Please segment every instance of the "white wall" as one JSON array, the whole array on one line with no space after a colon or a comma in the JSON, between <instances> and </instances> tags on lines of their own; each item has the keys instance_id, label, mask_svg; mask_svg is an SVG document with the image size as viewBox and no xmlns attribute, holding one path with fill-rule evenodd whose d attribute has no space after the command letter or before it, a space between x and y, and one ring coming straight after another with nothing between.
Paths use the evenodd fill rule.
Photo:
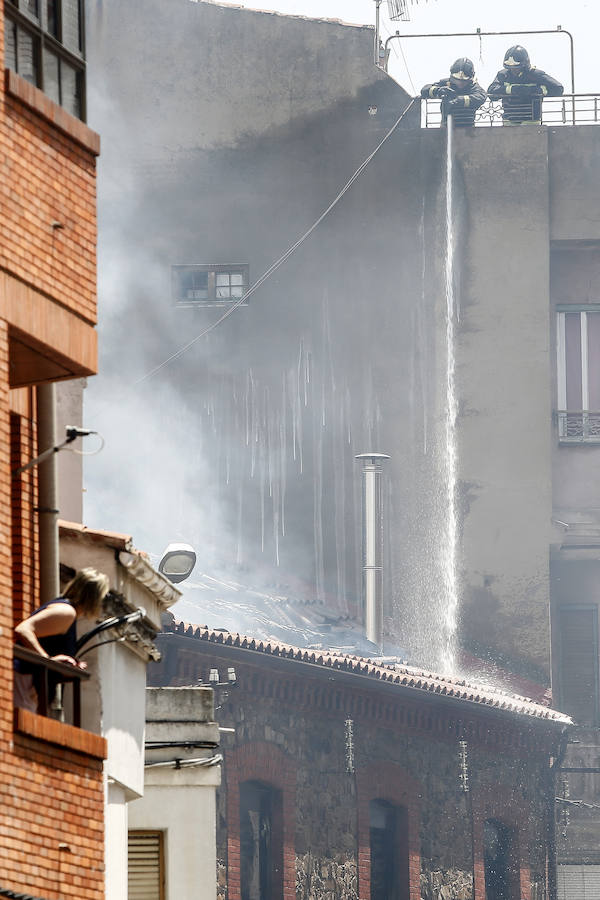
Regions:
<instances>
[{"instance_id":1,"label":"white wall","mask_svg":"<svg viewBox=\"0 0 600 900\"><path fill-rule=\"evenodd\" d=\"M129 829L163 830L166 873L166 900L216 900L216 788L220 783L220 766L177 769L171 768L147 769L144 797L129 804Z\"/></svg>"},{"instance_id":2,"label":"white wall","mask_svg":"<svg viewBox=\"0 0 600 900\"><path fill-rule=\"evenodd\" d=\"M119 785L108 782L106 790L105 821L105 884L107 900L127 900L127 839L128 825L127 804L123 788Z\"/></svg>"}]
</instances>

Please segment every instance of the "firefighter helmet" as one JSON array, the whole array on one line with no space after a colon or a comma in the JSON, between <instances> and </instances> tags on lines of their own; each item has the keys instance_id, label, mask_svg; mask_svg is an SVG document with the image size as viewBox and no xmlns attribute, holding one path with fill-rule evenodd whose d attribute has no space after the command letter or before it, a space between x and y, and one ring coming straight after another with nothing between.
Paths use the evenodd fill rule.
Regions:
<instances>
[{"instance_id":1,"label":"firefighter helmet","mask_svg":"<svg viewBox=\"0 0 600 900\"><path fill-rule=\"evenodd\" d=\"M475 72L473 63L470 59L463 57L456 60L452 65L450 69L450 75L451 79L464 83L473 80L475 76Z\"/></svg>"},{"instance_id":2,"label":"firefighter helmet","mask_svg":"<svg viewBox=\"0 0 600 900\"><path fill-rule=\"evenodd\" d=\"M528 53L524 47L520 45L515 45L507 50L503 60L504 67L514 74L519 74L530 69L531 65Z\"/></svg>"}]
</instances>

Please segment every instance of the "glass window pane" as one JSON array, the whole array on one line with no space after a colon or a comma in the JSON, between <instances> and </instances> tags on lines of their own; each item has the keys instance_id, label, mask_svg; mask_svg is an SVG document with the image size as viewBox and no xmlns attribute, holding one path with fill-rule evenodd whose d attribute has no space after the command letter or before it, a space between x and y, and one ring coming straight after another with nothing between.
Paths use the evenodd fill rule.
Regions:
<instances>
[{"instance_id":1,"label":"glass window pane","mask_svg":"<svg viewBox=\"0 0 600 900\"><path fill-rule=\"evenodd\" d=\"M16 25L8 19L5 22L5 66L14 71L17 69L16 54Z\"/></svg>"},{"instance_id":2,"label":"glass window pane","mask_svg":"<svg viewBox=\"0 0 600 900\"><path fill-rule=\"evenodd\" d=\"M80 5L80 0L63 0L62 5L62 41L63 45L73 52L79 54L81 51Z\"/></svg>"},{"instance_id":3,"label":"glass window pane","mask_svg":"<svg viewBox=\"0 0 600 900\"><path fill-rule=\"evenodd\" d=\"M208 272L192 272L192 287L197 290L202 290L207 291L208 287Z\"/></svg>"},{"instance_id":4,"label":"glass window pane","mask_svg":"<svg viewBox=\"0 0 600 900\"><path fill-rule=\"evenodd\" d=\"M238 286L235 286L231 288L231 296L237 298L241 298L243 295L243 288L242 286L236 287Z\"/></svg>"},{"instance_id":5,"label":"glass window pane","mask_svg":"<svg viewBox=\"0 0 600 900\"><path fill-rule=\"evenodd\" d=\"M234 285L242 285L243 283L243 277L241 273L232 273L231 276L231 284Z\"/></svg>"},{"instance_id":6,"label":"glass window pane","mask_svg":"<svg viewBox=\"0 0 600 900\"><path fill-rule=\"evenodd\" d=\"M59 62L56 56L47 51L44 54L44 93L58 104L60 101L59 86Z\"/></svg>"},{"instance_id":7,"label":"glass window pane","mask_svg":"<svg viewBox=\"0 0 600 900\"><path fill-rule=\"evenodd\" d=\"M216 273L216 285L229 285L229 273Z\"/></svg>"},{"instance_id":8,"label":"glass window pane","mask_svg":"<svg viewBox=\"0 0 600 900\"><path fill-rule=\"evenodd\" d=\"M231 295L230 288L227 286L216 287L216 297L220 299L229 299Z\"/></svg>"},{"instance_id":9,"label":"glass window pane","mask_svg":"<svg viewBox=\"0 0 600 900\"><path fill-rule=\"evenodd\" d=\"M79 117L81 112L79 85L80 81L77 71L62 60L60 64L61 88L61 103L64 108L74 116Z\"/></svg>"},{"instance_id":10,"label":"glass window pane","mask_svg":"<svg viewBox=\"0 0 600 900\"><path fill-rule=\"evenodd\" d=\"M37 84L37 67L35 57L33 38L21 28L17 28L17 66L16 70L23 78L35 85Z\"/></svg>"},{"instance_id":11,"label":"glass window pane","mask_svg":"<svg viewBox=\"0 0 600 900\"><path fill-rule=\"evenodd\" d=\"M579 312L565 314L566 373L566 387L567 409L574 411L582 409L581 347L581 317Z\"/></svg>"},{"instance_id":12,"label":"glass window pane","mask_svg":"<svg viewBox=\"0 0 600 900\"><path fill-rule=\"evenodd\" d=\"M600 411L600 312L587 312L588 338L588 371L589 405L591 410Z\"/></svg>"},{"instance_id":13,"label":"glass window pane","mask_svg":"<svg viewBox=\"0 0 600 900\"><path fill-rule=\"evenodd\" d=\"M58 39L59 34L58 29L58 25L59 21L57 8L58 0L47 0L47 29L49 34Z\"/></svg>"},{"instance_id":14,"label":"glass window pane","mask_svg":"<svg viewBox=\"0 0 600 900\"><path fill-rule=\"evenodd\" d=\"M26 0L25 4L22 4L22 8L24 8L24 11L28 13L35 18L39 18L39 5L38 0Z\"/></svg>"}]
</instances>

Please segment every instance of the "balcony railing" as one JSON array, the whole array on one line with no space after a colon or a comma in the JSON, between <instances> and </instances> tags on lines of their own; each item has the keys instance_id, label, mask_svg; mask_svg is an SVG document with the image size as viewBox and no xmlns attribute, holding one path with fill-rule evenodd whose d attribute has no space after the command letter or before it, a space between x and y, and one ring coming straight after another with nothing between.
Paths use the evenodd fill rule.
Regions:
<instances>
[{"instance_id":1,"label":"balcony railing","mask_svg":"<svg viewBox=\"0 0 600 900\"><path fill-rule=\"evenodd\" d=\"M561 411L557 412L559 439L561 443L600 443L600 411Z\"/></svg>"},{"instance_id":2,"label":"balcony railing","mask_svg":"<svg viewBox=\"0 0 600 900\"><path fill-rule=\"evenodd\" d=\"M14 657L25 664L29 670L34 672L35 685L38 695L38 714L48 717L52 697L50 687L51 683L57 684L72 683L73 701L72 724L79 728L81 724L81 700L80 691L81 681L90 677L88 672L67 663L62 663L44 657L32 650L16 645L14 649Z\"/></svg>"},{"instance_id":3,"label":"balcony railing","mask_svg":"<svg viewBox=\"0 0 600 900\"><path fill-rule=\"evenodd\" d=\"M510 117L514 120L522 119L552 127L571 125L600 125L600 94L566 94L558 97L537 98L510 109ZM501 126L506 123L501 101L488 99L475 113L475 127L492 127ZM434 99L423 99L421 108L422 128L439 128L442 124L441 101Z\"/></svg>"}]
</instances>

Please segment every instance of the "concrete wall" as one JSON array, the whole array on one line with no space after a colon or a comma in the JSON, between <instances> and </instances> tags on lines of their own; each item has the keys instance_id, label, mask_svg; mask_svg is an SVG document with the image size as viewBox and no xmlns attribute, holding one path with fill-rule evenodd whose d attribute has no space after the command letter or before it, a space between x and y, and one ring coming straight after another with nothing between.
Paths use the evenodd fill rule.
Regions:
<instances>
[{"instance_id":1,"label":"concrete wall","mask_svg":"<svg viewBox=\"0 0 600 900\"><path fill-rule=\"evenodd\" d=\"M600 135L596 126L579 126L549 129L549 163L551 175L550 198L550 236L553 241L600 240L600 190L598 182L598 168L600 164Z\"/></svg>"},{"instance_id":2,"label":"concrete wall","mask_svg":"<svg viewBox=\"0 0 600 900\"><path fill-rule=\"evenodd\" d=\"M463 571L462 634L482 647L489 643L507 655L510 669L518 658L527 658L540 671L549 672L549 586L548 549L552 503L551 456L549 451L551 363L548 330L549 264L548 173L548 135L542 128L523 131L477 129L456 134L456 161L465 207L456 245L463 265L460 286L461 320L458 327L459 463L464 518L461 560Z\"/></svg>"}]
</instances>

